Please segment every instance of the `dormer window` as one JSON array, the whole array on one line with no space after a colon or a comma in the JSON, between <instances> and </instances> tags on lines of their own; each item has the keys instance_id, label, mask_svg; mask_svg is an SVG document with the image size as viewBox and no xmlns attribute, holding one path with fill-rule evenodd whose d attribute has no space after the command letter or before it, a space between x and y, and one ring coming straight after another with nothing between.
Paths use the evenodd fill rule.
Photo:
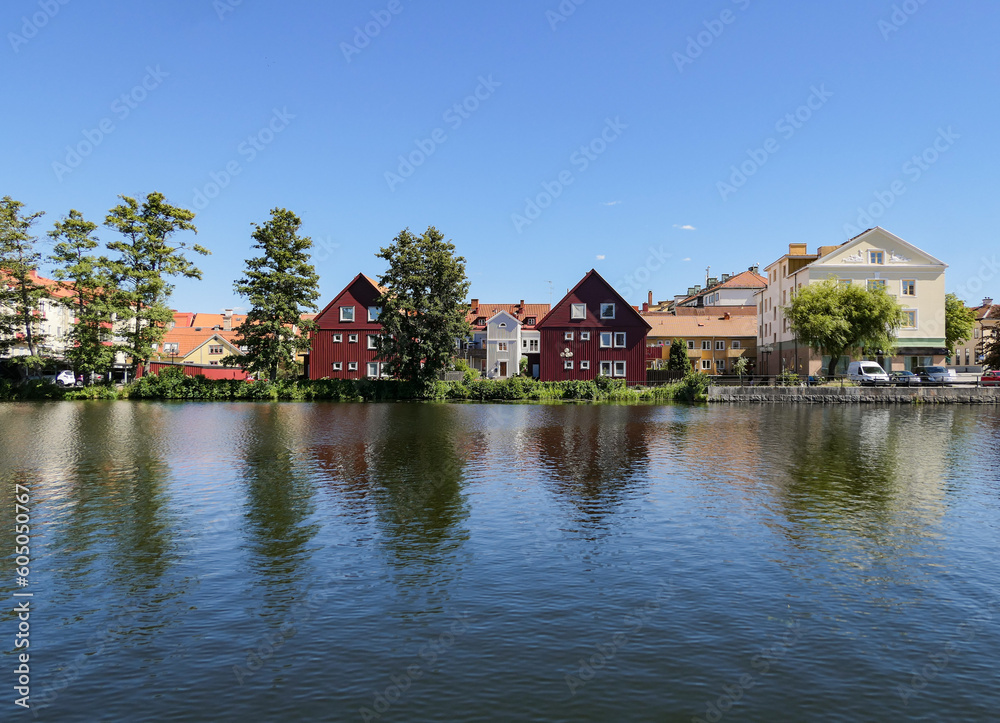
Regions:
<instances>
[{"instance_id":1,"label":"dormer window","mask_svg":"<svg viewBox=\"0 0 1000 723\"><path fill-rule=\"evenodd\" d=\"M485 325L486 321L485 317L477 317L474 325L481 326Z\"/></svg>"},{"instance_id":2,"label":"dormer window","mask_svg":"<svg viewBox=\"0 0 1000 723\"><path fill-rule=\"evenodd\" d=\"M536 317L527 317L525 320L525 324L531 326L535 325L536 321Z\"/></svg>"},{"instance_id":3,"label":"dormer window","mask_svg":"<svg viewBox=\"0 0 1000 723\"><path fill-rule=\"evenodd\" d=\"M340 307L340 322L354 322L355 318L355 307L351 306L347 306L343 307Z\"/></svg>"},{"instance_id":4,"label":"dormer window","mask_svg":"<svg viewBox=\"0 0 1000 723\"><path fill-rule=\"evenodd\" d=\"M615 319L615 303L602 303L600 309L600 313L601 319Z\"/></svg>"},{"instance_id":5,"label":"dormer window","mask_svg":"<svg viewBox=\"0 0 1000 723\"><path fill-rule=\"evenodd\" d=\"M576 320L586 319L586 305L581 303L575 303L571 305L571 319Z\"/></svg>"},{"instance_id":6,"label":"dormer window","mask_svg":"<svg viewBox=\"0 0 1000 723\"><path fill-rule=\"evenodd\" d=\"M869 263L874 264L884 264L884 252L880 250L869 250Z\"/></svg>"}]
</instances>

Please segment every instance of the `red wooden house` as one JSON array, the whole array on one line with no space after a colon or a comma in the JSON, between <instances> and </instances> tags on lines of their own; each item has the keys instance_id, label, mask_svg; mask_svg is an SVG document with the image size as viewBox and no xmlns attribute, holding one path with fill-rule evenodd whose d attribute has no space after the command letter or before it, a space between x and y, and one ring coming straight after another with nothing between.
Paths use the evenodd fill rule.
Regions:
<instances>
[{"instance_id":1,"label":"red wooden house","mask_svg":"<svg viewBox=\"0 0 1000 723\"><path fill-rule=\"evenodd\" d=\"M651 327L640 315L638 311L624 300L593 268L545 317L538 321L537 326L541 333L540 381L592 380L600 375L623 379L628 383L646 383L646 336Z\"/></svg>"},{"instance_id":2,"label":"red wooden house","mask_svg":"<svg viewBox=\"0 0 1000 723\"><path fill-rule=\"evenodd\" d=\"M317 327L311 334L311 347L308 362L308 378L313 379L329 378L342 379L356 379L381 376L384 372L383 363L377 358L376 341L382 329L377 320L380 310L375 304L384 291L375 281L363 274L358 274L315 318Z\"/></svg>"}]
</instances>

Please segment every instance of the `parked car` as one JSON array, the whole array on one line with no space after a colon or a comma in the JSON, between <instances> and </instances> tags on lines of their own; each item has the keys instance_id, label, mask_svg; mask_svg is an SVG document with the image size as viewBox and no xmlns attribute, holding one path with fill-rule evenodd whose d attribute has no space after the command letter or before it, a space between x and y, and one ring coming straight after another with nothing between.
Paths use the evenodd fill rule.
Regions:
<instances>
[{"instance_id":1,"label":"parked car","mask_svg":"<svg viewBox=\"0 0 1000 723\"><path fill-rule=\"evenodd\" d=\"M70 370L63 370L56 375L54 380L57 385L64 387L75 386L77 383L77 379L74 373Z\"/></svg>"},{"instance_id":2,"label":"parked car","mask_svg":"<svg viewBox=\"0 0 1000 723\"><path fill-rule=\"evenodd\" d=\"M988 371L983 374L980 380L980 384L983 386L1000 386L1000 371L996 370Z\"/></svg>"},{"instance_id":3,"label":"parked car","mask_svg":"<svg viewBox=\"0 0 1000 723\"><path fill-rule=\"evenodd\" d=\"M909 371L902 370L898 371L893 371L890 375L890 382L896 386L908 386L917 385L921 383L919 376Z\"/></svg>"},{"instance_id":4,"label":"parked car","mask_svg":"<svg viewBox=\"0 0 1000 723\"><path fill-rule=\"evenodd\" d=\"M917 367L914 371L916 375L920 378L921 383L943 385L956 381L954 370L939 366L928 366L926 367Z\"/></svg>"},{"instance_id":5,"label":"parked car","mask_svg":"<svg viewBox=\"0 0 1000 723\"><path fill-rule=\"evenodd\" d=\"M849 379L864 385L869 385L888 384L890 380L888 375L885 371L878 363L871 361L852 361L849 365L847 372Z\"/></svg>"}]
</instances>

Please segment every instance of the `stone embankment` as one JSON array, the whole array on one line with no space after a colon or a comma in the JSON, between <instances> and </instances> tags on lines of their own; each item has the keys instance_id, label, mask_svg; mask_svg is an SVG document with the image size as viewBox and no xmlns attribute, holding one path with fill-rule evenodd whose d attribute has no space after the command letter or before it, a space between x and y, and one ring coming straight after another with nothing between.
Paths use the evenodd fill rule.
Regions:
<instances>
[{"instance_id":1,"label":"stone embankment","mask_svg":"<svg viewBox=\"0 0 1000 723\"><path fill-rule=\"evenodd\" d=\"M747 402L776 403L875 403L889 404L902 403L955 404L1000 404L1000 388L996 387L863 387L859 386L783 387L762 387L711 386L708 391L708 402L742 403Z\"/></svg>"}]
</instances>

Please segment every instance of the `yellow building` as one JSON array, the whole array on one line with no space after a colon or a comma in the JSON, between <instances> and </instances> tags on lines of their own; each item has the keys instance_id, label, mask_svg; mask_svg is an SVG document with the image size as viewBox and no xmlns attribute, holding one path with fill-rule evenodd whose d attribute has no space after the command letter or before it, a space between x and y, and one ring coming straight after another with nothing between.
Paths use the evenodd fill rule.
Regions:
<instances>
[{"instance_id":1,"label":"yellow building","mask_svg":"<svg viewBox=\"0 0 1000 723\"><path fill-rule=\"evenodd\" d=\"M706 374L732 374L734 364L739 357L746 357L752 369L756 355L756 315L733 315L726 313L720 316L696 315L677 316L667 313L648 313L641 316L652 327L647 336L647 368L665 368L673 340L678 339L685 345L685 350L694 368Z\"/></svg>"}]
</instances>

